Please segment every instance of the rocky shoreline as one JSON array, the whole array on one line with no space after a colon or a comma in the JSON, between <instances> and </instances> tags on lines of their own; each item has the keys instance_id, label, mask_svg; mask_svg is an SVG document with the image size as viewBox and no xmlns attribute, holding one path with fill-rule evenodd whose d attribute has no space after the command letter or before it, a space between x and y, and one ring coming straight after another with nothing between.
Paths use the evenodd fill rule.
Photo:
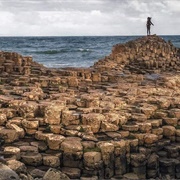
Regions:
<instances>
[{"instance_id":1,"label":"rocky shoreline","mask_svg":"<svg viewBox=\"0 0 180 180\"><path fill-rule=\"evenodd\" d=\"M156 35L144 37L124 44L115 45L110 55L99 61L89 68L78 68L50 69L33 61L31 57L24 57L20 54L8 52L0 52L0 180L23 179L21 180L78 179L85 180L110 179L180 179L180 72L180 50Z\"/></svg>"}]
</instances>

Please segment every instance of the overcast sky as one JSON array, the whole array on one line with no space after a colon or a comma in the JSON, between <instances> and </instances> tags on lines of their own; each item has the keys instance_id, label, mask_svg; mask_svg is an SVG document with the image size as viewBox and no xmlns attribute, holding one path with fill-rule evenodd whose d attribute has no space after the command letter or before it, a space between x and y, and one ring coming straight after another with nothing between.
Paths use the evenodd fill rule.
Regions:
<instances>
[{"instance_id":1,"label":"overcast sky","mask_svg":"<svg viewBox=\"0 0 180 180\"><path fill-rule=\"evenodd\" d=\"M104 35L146 35L146 20L148 16L152 17L152 22L156 25L151 28L152 33L155 33L159 35L180 35L180 0L0 0L0 36L33 36L31 35L40 36L61 36Z\"/></svg>"}]
</instances>

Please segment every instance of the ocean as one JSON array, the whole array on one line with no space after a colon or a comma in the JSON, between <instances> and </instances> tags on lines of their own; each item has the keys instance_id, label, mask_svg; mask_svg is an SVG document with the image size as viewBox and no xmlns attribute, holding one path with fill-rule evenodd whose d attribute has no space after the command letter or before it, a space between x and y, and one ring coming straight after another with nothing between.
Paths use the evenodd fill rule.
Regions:
<instances>
[{"instance_id":1,"label":"ocean","mask_svg":"<svg viewBox=\"0 0 180 180\"><path fill-rule=\"evenodd\" d=\"M110 54L113 45L120 43L124 43L131 40L138 38L143 36L81 36L77 37L73 36L71 37L0 37L0 50L3 51L17 52L25 56L32 56L34 61L38 62L42 64L47 67L59 68L70 67L88 67L93 65L97 61ZM166 40L170 40L175 46L180 48L180 36L160 36Z\"/></svg>"}]
</instances>

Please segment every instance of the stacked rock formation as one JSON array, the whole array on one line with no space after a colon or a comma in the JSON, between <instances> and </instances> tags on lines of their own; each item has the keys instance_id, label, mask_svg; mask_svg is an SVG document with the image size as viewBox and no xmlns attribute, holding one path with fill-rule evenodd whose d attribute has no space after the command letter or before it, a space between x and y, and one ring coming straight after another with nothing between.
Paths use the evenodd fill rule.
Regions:
<instances>
[{"instance_id":1,"label":"stacked rock formation","mask_svg":"<svg viewBox=\"0 0 180 180\"><path fill-rule=\"evenodd\" d=\"M165 179L180 179L180 173L180 75L177 67L169 65L167 68L168 72L164 72L160 74L137 74L134 72L142 72L143 68L147 72L147 66L141 66L138 59L134 59L134 69L131 67L133 63L129 61L125 58L123 62L117 62L121 49L119 44L113 50L111 55L96 63L93 67L85 69L72 68L60 69L48 69L34 62L29 59L29 64L30 72L22 74L14 69L8 72L5 66L5 58L2 59L3 72L0 73L0 157L0 178L8 179L7 176L17 179L25 179L29 180L36 179L79 179L83 180L90 179L150 179L154 178ZM142 44L146 41L150 43L163 44L160 51L164 51L166 43L161 38L154 36L147 36L123 45L125 48L129 44ZM179 58L178 54L179 50L175 48L171 44L173 51L169 52L176 60L176 66ZM1 52L3 57L8 53ZM14 57L22 56L14 53ZM25 65L19 64L19 68ZM153 70L154 66L148 70ZM121 55L124 56L124 50ZM159 56L156 60L159 62ZM173 68L172 72L169 71Z\"/></svg>"},{"instance_id":2,"label":"stacked rock formation","mask_svg":"<svg viewBox=\"0 0 180 180\"><path fill-rule=\"evenodd\" d=\"M155 35L151 36L143 37L133 41L130 41L124 44L118 44L113 47L112 53L110 56L106 57L106 60L98 61L95 65L98 67L108 66L113 60L114 62L114 68L119 67L119 66L128 69L132 72L133 71L138 73L155 72L160 72L169 71L180 70L179 66L180 64L180 51L178 48L174 47L172 43L171 42L167 42L161 38Z\"/></svg>"},{"instance_id":3,"label":"stacked rock formation","mask_svg":"<svg viewBox=\"0 0 180 180\"><path fill-rule=\"evenodd\" d=\"M15 74L27 75L31 74L31 68L33 68L32 64L36 64L36 66L40 66L37 63L32 61L32 57L26 57L14 52L2 52L1 50L0 55L0 74L6 73Z\"/></svg>"}]
</instances>

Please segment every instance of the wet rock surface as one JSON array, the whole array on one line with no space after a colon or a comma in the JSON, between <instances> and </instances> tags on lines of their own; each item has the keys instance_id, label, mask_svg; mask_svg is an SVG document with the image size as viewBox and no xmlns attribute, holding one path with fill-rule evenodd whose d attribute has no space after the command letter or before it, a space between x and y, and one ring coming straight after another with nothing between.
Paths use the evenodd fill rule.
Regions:
<instances>
[{"instance_id":1,"label":"wet rock surface","mask_svg":"<svg viewBox=\"0 0 180 180\"><path fill-rule=\"evenodd\" d=\"M0 167L0 179L7 178L12 174L12 178L29 180L69 179L157 179L180 179L180 89L179 56L180 50L159 37L154 35L140 38L125 44L115 45L110 55L99 61L89 68L48 69L34 62L31 57L24 57L16 53L6 52L0 52Z\"/></svg>"}]
</instances>

